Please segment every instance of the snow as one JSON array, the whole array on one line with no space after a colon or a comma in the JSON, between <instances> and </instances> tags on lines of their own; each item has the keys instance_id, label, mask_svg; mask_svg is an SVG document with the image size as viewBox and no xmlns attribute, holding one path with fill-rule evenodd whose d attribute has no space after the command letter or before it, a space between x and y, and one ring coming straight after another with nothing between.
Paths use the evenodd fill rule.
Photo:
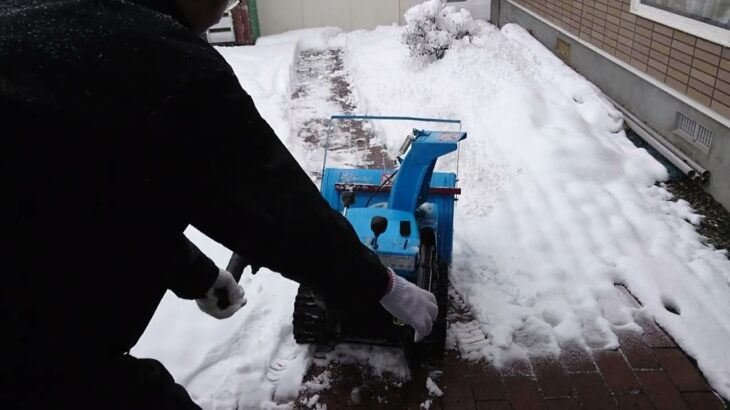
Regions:
<instances>
[{"instance_id":1,"label":"snow","mask_svg":"<svg viewBox=\"0 0 730 410\"><path fill-rule=\"evenodd\" d=\"M344 37L337 38L338 35L342 33L341 29L334 27L326 27L322 28L315 28L295 30L279 34L259 38L256 43L257 48L283 44L290 45L296 45L301 49L327 49L339 45L338 41L343 41Z\"/></svg>"},{"instance_id":2,"label":"snow","mask_svg":"<svg viewBox=\"0 0 730 410\"><path fill-rule=\"evenodd\" d=\"M303 390L310 392L319 392L323 390L329 389L331 386L331 376L329 371L325 370L324 372L319 375L315 376L312 380L307 381L302 385Z\"/></svg>"},{"instance_id":3,"label":"snow","mask_svg":"<svg viewBox=\"0 0 730 410\"><path fill-rule=\"evenodd\" d=\"M622 116L602 96L600 91L557 59L518 26L509 24L501 30L485 24L476 36L454 41L442 59L429 64L410 59L407 47L400 42L403 27L381 27L375 30L345 33L333 28L303 30L260 39L254 47L219 48L264 116L309 174L315 175L321 165L294 132L302 119L292 113L294 66L302 49L344 48L345 69L353 87L354 104L361 113L459 118L469 136L460 149L460 183L463 190L457 210L455 249L451 278L456 293L473 314L475 321L450 327L449 342L469 358L491 360L498 366L523 357L558 354L564 344L575 342L594 348L615 348L618 330L640 330L633 318L644 314L656 320L697 363L715 389L730 398L730 357L724 354L730 337L730 263L724 252L705 246L693 226L702 219L683 201L677 201L654 181L666 179L666 171L643 150L633 147L622 130ZM200 313L193 302L180 300L168 292L133 355L158 358L204 409L291 408L301 387L308 391L314 408L321 407L317 394L330 386L328 373L302 387L302 379L310 363L363 362L375 378L388 373L401 381L410 377L400 352L388 349L343 345L317 359L309 347L295 345L291 331L291 318L297 285L266 269L253 276L248 269L241 280L249 303L231 319L219 321ZM392 155L413 126L441 129L445 125L374 123L375 132ZM230 252L191 227L185 233L220 266L226 265ZM643 304L638 308L617 291L614 284L624 284ZM330 114L335 107L313 105L311 115ZM444 159L439 167L456 167L456 155Z\"/></svg>"},{"instance_id":4,"label":"snow","mask_svg":"<svg viewBox=\"0 0 730 410\"><path fill-rule=\"evenodd\" d=\"M431 377L427 377L426 382L426 388L428 391L430 395L439 397L443 396L443 392L433 380Z\"/></svg>"},{"instance_id":5,"label":"snow","mask_svg":"<svg viewBox=\"0 0 730 410\"><path fill-rule=\"evenodd\" d=\"M349 344L340 344L335 346L332 351L320 354L320 357L313 358L314 363L320 366L326 366L332 363L347 364L359 364L369 371L370 375L376 377L382 377L387 375L397 380L408 380L410 377L410 372L402 352L400 349L376 346Z\"/></svg>"},{"instance_id":6,"label":"snow","mask_svg":"<svg viewBox=\"0 0 730 410\"><path fill-rule=\"evenodd\" d=\"M299 46L297 41L287 37L270 39L268 45L252 47L217 47L218 52L227 60L246 91L253 99L262 117L266 119L282 141L288 141L290 133L289 124L285 118L286 112L281 109L287 102L292 91L291 87L295 61Z\"/></svg>"},{"instance_id":7,"label":"snow","mask_svg":"<svg viewBox=\"0 0 730 410\"><path fill-rule=\"evenodd\" d=\"M730 339L730 290L727 279L730 263L723 252L706 247L691 224L700 221L684 201L673 201L669 192L653 183L667 177L666 171L643 150L635 148L624 135L621 114L606 101L599 90L552 55L519 26L509 24L501 30L489 27L470 41L455 42L442 59L427 65L413 63L407 49L399 42L400 28L382 27L374 31L351 33L347 41L347 67L352 74L360 108L372 114L409 115L460 118L469 136L461 148L460 182L464 193L458 202L452 283L476 317L476 323L449 329L458 337L480 339L479 348L463 352L474 358L488 358L500 366L527 356L558 354L562 345L575 341L594 348L616 348L618 330L638 330L633 317L642 313L650 314L695 359L714 387L726 396L730 395L730 360L723 354ZM404 132L395 125L381 125L386 144L393 153ZM644 304L641 308L633 307L613 286L622 283ZM670 312L664 304L679 307L679 315Z\"/></svg>"},{"instance_id":8,"label":"snow","mask_svg":"<svg viewBox=\"0 0 730 410\"><path fill-rule=\"evenodd\" d=\"M406 25L402 34L403 42L408 45L412 56L433 59L441 58L454 41L465 37L474 35L486 27L486 22L479 20L474 20L468 10L463 8L457 9L450 6L444 6L441 0L428 0L409 9L404 15Z\"/></svg>"},{"instance_id":9,"label":"snow","mask_svg":"<svg viewBox=\"0 0 730 410\"><path fill-rule=\"evenodd\" d=\"M303 404L309 408L313 408L317 403L318 405L319 396L320 395L316 394L309 399Z\"/></svg>"}]
</instances>

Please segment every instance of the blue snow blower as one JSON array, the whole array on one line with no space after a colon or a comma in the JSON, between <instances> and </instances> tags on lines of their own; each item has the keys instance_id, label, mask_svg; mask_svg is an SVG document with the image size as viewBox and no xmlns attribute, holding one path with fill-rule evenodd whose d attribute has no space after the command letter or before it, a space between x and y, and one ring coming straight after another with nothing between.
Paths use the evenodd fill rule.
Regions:
<instances>
[{"instance_id":1,"label":"blue snow blower","mask_svg":"<svg viewBox=\"0 0 730 410\"><path fill-rule=\"evenodd\" d=\"M430 336L414 346L412 329L396 320L384 309L336 310L328 307L327 302L313 289L301 285L296 299L293 321L294 338L297 342L331 346L340 342L348 342L411 347L430 356L442 354L445 344L448 271L452 255L454 204L460 188L456 187L457 174L448 172L433 172L438 157L458 150L458 143L468 135L461 131L461 121L428 118L334 115L331 120L366 121L377 120L401 120L453 124L459 126L459 131L432 131L415 129L408 135L400 149L395 169L357 169L323 168L321 193L332 208L342 213L353 226L361 241L379 256L384 265L391 267L398 275L435 294L439 307L439 314Z\"/></svg>"}]
</instances>

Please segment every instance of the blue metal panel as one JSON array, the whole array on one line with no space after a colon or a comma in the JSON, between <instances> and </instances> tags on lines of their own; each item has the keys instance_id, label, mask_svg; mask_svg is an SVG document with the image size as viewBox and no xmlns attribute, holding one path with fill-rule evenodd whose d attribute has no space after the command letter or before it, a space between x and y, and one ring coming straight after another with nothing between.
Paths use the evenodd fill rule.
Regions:
<instances>
[{"instance_id":1,"label":"blue metal panel","mask_svg":"<svg viewBox=\"0 0 730 410\"><path fill-rule=\"evenodd\" d=\"M385 264L393 268L396 273L410 280L414 280L416 261L420 244L419 235L416 221L413 214L384 208L358 208L349 210L347 217L357 233L362 243L374 250ZM374 242L374 235L371 229L371 219L376 216L385 217L388 221L387 230L377 239L377 246ZM401 221L407 221L411 226L411 230L408 236L401 235L400 228Z\"/></svg>"},{"instance_id":2,"label":"blue metal panel","mask_svg":"<svg viewBox=\"0 0 730 410\"><path fill-rule=\"evenodd\" d=\"M348 217L363 243L372 247L373 234L370 227L371 217L378 215L386 217L389 221L388 230L381 236L382 244L376 251L380 256L400 265L399 274L409 277L414 273L408 264L409 258L417 253L421 230L430 229L434 230L439 259L451 264L453 239L454 196L441 191L437 194L431 192L429 188L455 188L456 174L433 172L437 158L457 150L459 141L466 139L466 132L414 131L410 147L389 189L383 189L387 179L395 170L342 169L323 168L321 192L332 208L342 213L341 190L353 190L355 200L348 212ZM382 117L347 115L334 115L331 119L377 119L410 120L461 124L459 120L407 117ZM402 237L398 230L400 220L410 220L413 226L407 238Z\"/></svg>"},{"instance_id":3,"label":"blue metal panel","mask_svg":"<svg viewBox=\"0 0 730 410\"><path fill-rule=\"evenodd\" d=\"M412 144L399 169L393 185L389 200L389 208L409 212L415 212L416 208L426 199L430 179L437 159L441 156L457 150L458 142L466 138L466 132L451 132L419 131L415 130Z\"/></svg>"},{"instance_id":4,"label":"blue metal panel","mask_svg":"<svg viewBox=\"0 0 730 410\"><path fill-rule=\"evenodd\" d=\"M392 174L393 170L353 169L326 168L324 172L322 183L322 194L333 209L342 212L344 208L340 198L340 194L335 188L335 184L339 183L350 184L363 184L380 186L383 177ZM365 207L366 203L370 200L370 205L381 203L387 203L388 199L388 192L381 192L374 195L368 192L355 192L355 201L351 208L358 208Z\"/></svg>"},{"instance_id":5,"label":"blue metal panel","mask_svg":"<svg viewBox=\"0 0 730 410\"><path fill-rule=\"evenodd\" d=\"M445 195L428 195L426 199L426 204L433 204L436 209L437 219L437 228L436 232L437 240L437 251L440 259L450 264L452 260L453 240L453 235L454 207L456 199L451 196ZM456 187L456 174L452 173L448 173L434 172L431 181L431 187Z\"/></svg>"},{"instance_id":6,"label":"blue metal panel","mask_svg":"<svg viewBox=\"0 0 730 410\"><path fill-rule=\"evenodd\" d=\"M349 184L355 184L380 185L385 178L393 172L392 170L345 169L329 168L324 171L322 185L322 194L332 208L341 213L344 209L339 193L334 185L340 183ZM436 228L437 249L440 259L450 263L452 254L454 205L455 198L450 195L426 195L425 203L433 204L433 213L437 223L429 222L422 218L417 219L420 228L424 226ZM389 196L387 192L372 193L368 192L355 192L355 201L350 210L348 216L358 208L364 208L370 199L370 207L387 204ZM430 187L441 187L452 188L456 186L456 175L453 173L433 172ZM363 229L363 233L370 234L369 219ZM359 236L361 231L357 227Z\"/></svg>"}]
</instances>

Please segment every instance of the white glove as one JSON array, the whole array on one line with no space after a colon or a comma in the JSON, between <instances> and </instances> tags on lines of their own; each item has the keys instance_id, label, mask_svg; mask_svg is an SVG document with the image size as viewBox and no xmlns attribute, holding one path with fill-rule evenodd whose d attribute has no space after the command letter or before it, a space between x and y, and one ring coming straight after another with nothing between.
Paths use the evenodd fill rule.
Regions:
<instances>
[{"instance_id":1,"label":"white glove","mask_svg":"<svg viewBox=\"0 0 730 410\"><path fill-rule=\"evenodd\" d=\"M396 318L409 325L415 330L414 341L418 342L430 333L432 329L433 323L437 316L438 312L437 302L435 296L430 292L423 289L395 274L392 269L388 268L391 278L392 288L380 301L381 305Z\"/></svg>"},{"instance_id":2,"label":"white glove","mask_svg":"<svg viewBox=\"0 0 730 410\"><path fill-rule=\"evenodd\" d=\"M218 319L224 319L230 317L246 304L247 300L245 299L243 287L238 284L233 276L225 270L219 269L219 274L214 284L206 293L206 298L196 299L196 302L200 310ZM224 308L219 303L221 294L226 295L230 304Z\"/></svg>"}]
</instances>

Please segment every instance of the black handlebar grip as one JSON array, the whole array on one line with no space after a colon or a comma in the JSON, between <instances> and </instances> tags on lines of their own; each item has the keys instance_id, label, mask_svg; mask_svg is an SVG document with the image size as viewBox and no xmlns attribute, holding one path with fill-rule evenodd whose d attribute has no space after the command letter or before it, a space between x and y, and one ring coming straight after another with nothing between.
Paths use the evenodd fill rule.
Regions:
<instances>
[{"instance_id":1,"label":"black handlebar grip","mask_svg":"<svg viewBox=\"0 0 730 410\"><path fill-rule=\"evenodd\" d=\"M215 294L217 299L217 305L220 310L224 310L231 305L226 288L223 287L214 289Z\"/></svg>"},{"instance_id":2,"label":"black handlebar grip","mask_svg":"<svg viewBox=\"0 0 730 410\"><path fill-rule=\"evenodd\" d=\"M236 282L240 280L245 268L248 264L243 257L235 253L233 253L225 270L232 274ZM219 309L223 310L227 308L231 305L226 288L217 288L213 290L217 299L217 304Z\"/></svg>"},{"instance_id":3,"label":"black handlebar grip","mask_svg":"<svg viewBox=\"0 0 730 410\"><path fill-rule=\"evenodd\" d=\"M225 270L232 274L236 281L238 282L240 279L246 266L248 266L248 263L245 258L235 253L233 253Z\"/></svg>"}]
</instances>

